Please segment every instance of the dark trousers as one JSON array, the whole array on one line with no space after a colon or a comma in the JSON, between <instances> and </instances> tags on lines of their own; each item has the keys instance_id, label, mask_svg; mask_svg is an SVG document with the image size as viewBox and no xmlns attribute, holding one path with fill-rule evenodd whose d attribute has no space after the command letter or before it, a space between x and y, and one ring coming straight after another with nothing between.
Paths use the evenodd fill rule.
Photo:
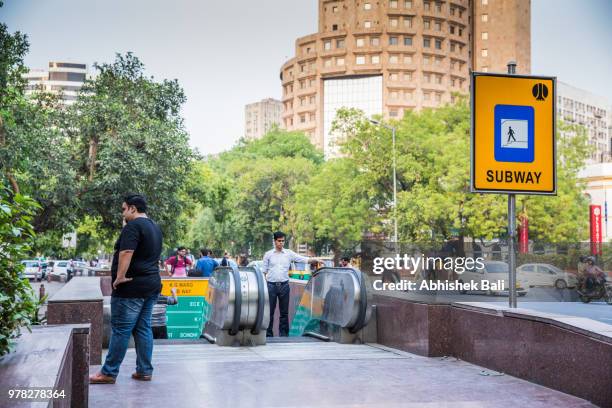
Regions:
<instances>
[{"instance_id":1,"label":"dark trousers","mask_svg":"<svg viewBox=\"0 0 612 408\"><path fill-rule=\"evenodd\" d=\"M287 337L289 333L288 310L290 294L290 290L289 281L283 282L267 282L269 296L270 308L270 322L267 331L267 336L273 336L273 327L274 317L277 301L278 300L280 313L279 324L279 335L282 336Z\"/></svg>"}]
</instances>

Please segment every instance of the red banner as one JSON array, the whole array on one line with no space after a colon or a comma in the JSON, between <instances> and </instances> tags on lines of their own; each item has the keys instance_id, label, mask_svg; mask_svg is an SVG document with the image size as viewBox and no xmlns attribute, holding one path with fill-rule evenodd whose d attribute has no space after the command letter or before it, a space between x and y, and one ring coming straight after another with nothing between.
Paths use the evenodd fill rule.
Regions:
<instances>
[{"instance_id":1,"label":"red banner","mask_svg":"<svg viewBox=\"0 0 612 408\"><path fill-rule=\"evenodd\" d=\"M524 214L520 216L519 239L518 245L519 253L528 253L528 243L529 239L528 235L528 217Z\"/></svg>"},{"instance_id":2,"label":"red banner","mask_svg":"<svg viewBox=\"0 0 612 408\"><path fill-rule=\"evenodd\" d=\"M600 205L590 205L590 231L591 253L593 255L602 255L602 213Z\"/></svg>"}]
</instances>

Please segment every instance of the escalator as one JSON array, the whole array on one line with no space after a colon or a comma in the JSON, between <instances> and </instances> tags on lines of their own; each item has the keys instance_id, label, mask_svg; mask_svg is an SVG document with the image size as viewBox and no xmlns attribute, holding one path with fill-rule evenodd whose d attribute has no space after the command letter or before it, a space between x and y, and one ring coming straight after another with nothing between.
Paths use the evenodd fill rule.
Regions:
<instances>
[{"instance_id":1,"label":"escalator","mask_svg":"<svg viewBox=\"0 0 612 408\"><path fill-rule=\"evenodd\" d=\"M311 279L306 283L300 298L294 297L304 284L302 281L291 281L295 312L292 319L288 338L266 338L266 331L270 318L267 284L261 272L253 268L241 268L221 267L216 269L209 282L208 305L204 335L208 340L222 346L250 346L266 344L267 340L278 342L333 341L343 343L362 343L375 341L375 330L366 330L372 315L372 304L364 275L356 269L324 267L314 272Z\"/></svg>"}]
</instances>

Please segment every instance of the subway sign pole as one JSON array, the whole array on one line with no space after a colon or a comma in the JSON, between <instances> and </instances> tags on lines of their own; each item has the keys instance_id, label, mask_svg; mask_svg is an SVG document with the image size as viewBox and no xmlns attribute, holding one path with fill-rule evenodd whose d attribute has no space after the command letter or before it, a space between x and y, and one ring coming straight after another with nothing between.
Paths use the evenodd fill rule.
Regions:
<instances>
[{"instance_id":1,"label":"subway sign pole","mask_svg":"<svg viewBox=\"0 0 612 408\"><path fill-rule=\"evenodd\" d=\"M516 235L516 194L556 195L556 81L556 77L528 76L516 75L516 62L508 62L508 74L500 74L471 72L471 192L476 193L495 193L508 195L509 299L509 307L517 308L515 239Z\"/></svg>"}]
</instances>

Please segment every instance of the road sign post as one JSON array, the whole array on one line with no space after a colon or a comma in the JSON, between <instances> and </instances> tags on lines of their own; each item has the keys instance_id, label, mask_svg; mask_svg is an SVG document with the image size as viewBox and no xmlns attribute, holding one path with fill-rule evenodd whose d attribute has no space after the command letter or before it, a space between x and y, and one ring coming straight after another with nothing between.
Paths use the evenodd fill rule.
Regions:
<instances>
[{"instance_id":1,"label":"road sign post","mask_svg":"<svg viewBox=\"0 0 612 408\"><path fill-rule=\"evenodd\" d=\"M471 191L477 193L508 193L509 306L516 309L516 256L515 252L516 232L516 194L529 194L556 195L556 147L555 143L556 123L556 77L526 76L516 75L516 62L509 62L507 74L495 74L472 72L471 95L472 128L471 137Z\"/></svg>"}]
</instances>

